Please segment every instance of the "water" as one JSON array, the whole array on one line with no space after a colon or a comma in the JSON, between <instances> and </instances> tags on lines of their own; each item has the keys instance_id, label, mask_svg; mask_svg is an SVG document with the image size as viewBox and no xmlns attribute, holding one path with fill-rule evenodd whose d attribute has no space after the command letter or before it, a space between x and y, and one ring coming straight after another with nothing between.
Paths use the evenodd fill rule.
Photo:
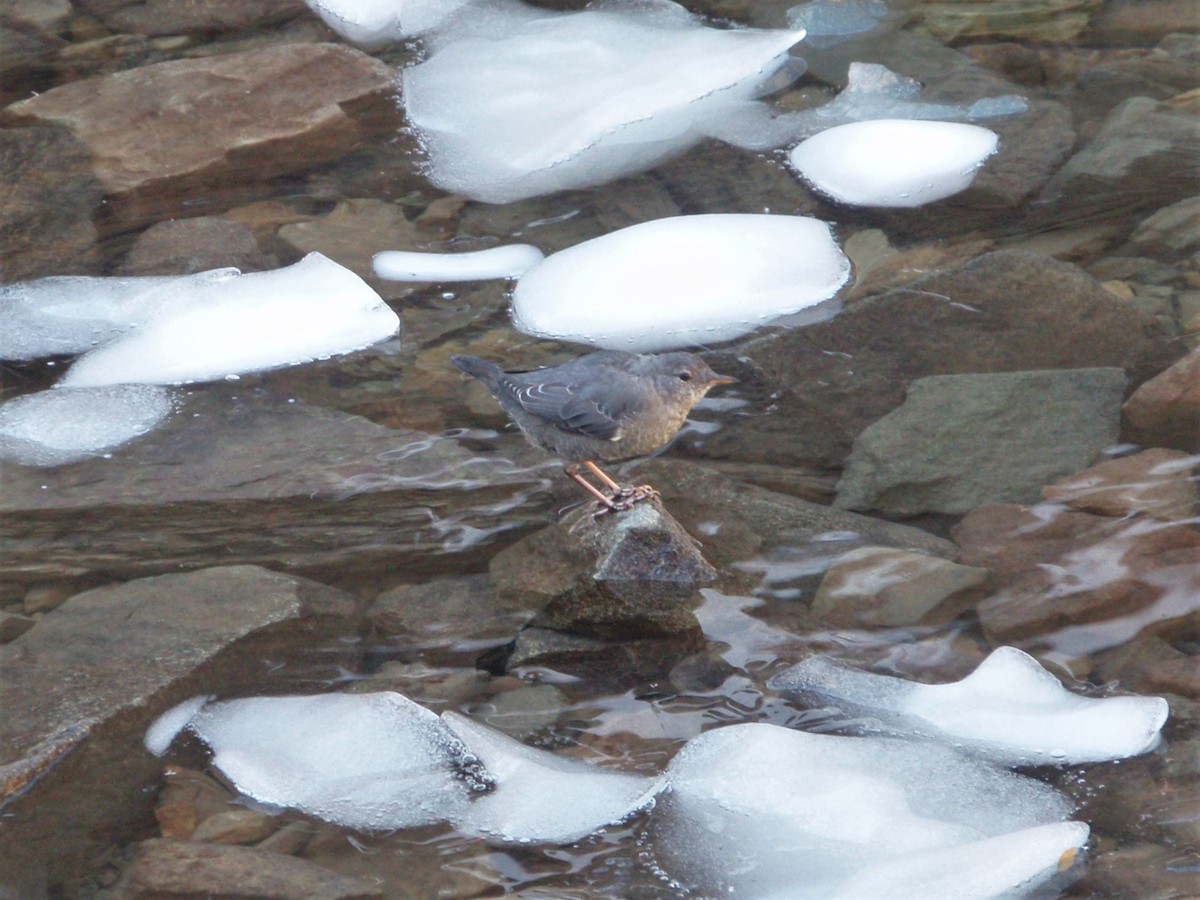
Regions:
<instances>
[{"instance_id":1,"label":"water","mask_svg":"<svg viewBox=\"0 0 1200 900\"><path fill-rule=\"evenodd\" d=\"M360 104L362 140L323 157L290 147L300 161L258 174L234 167L192 182L152 185L133 207L103 204L83 153L45 141L12 163L18 182L50 186L61 215L23 245L3 244L3 281L66 274L175 274L226 265L271 269L316 248L367 278L405 321L399 342L294 368L188 387L169 425L103 457L49 470L3 464L0 610L51 624L62 600L85 589L168 573L247 563L333 585L374 609L347 612L338 634L293 632L287 645L255 644L258 660L205 664L201 688L182 682L99 729L23 795L6 780L0 847L0 896L95 897L116 880L138 841L160 834L154 811L167 783L159 762L118 748L138 745L147 710L201 689L227 697L350 689L397 689L429 708L485 716L530 687L554 686L558 697L522 719L526 743L632 773L658 774L689 737L718 726L759 721L816 732L871 731L872 723L767 690L769 678L813 652L828 652L880 672L931 682L961 679L996 643L1017 643L1063 674L1172 699L1164 746L1143 758L1033 773L1069 793L1092 828L1090 873L1046 890L1066 897L1183 896L1195 871L1197 768L1196 506L1177 505L1147 537L1144 517L1089 517L1058 502L1036 505L1014 526L1025 541L1015 562L978 539L971 564L994 568L1002 590L1031 600L1053 596L1068 611L1021 625L988 614L987 589L905 628L828 627L809 608L825 571L842 552L881 540L849 525L811 526L770 499L748 508L707 489L664 491L669 510L701 540L720 577L697 612L707 642L659 677L630 684L538 667L482 675L476 662L504 647L522 621L464 585L504 550L579 502L553 462L527 447L488 398L454 372L448 356L465 351L527 367L564 360L578 348L534 340L511 329L505 282L400 285L370 280L369 253L387 249L455 251L531 241L547 254L632 224L675 214L771 212L827 219L845 247L865 245L842 316L718 351L713 366L743 380L696 411L697 422L665 456L781 492L828 501L857 432L902 402L907 381L922 375L1121 364L1139 382L1196 345L1200 279L1194 257L1146 231L1150 214L1195 193L1194 152L1144 159L1133 177L1100 183L1069 177L1069 160L1129 98L1148 96L1178 117L1196 108L1178 97L1196 85L1184 38L1163 39L1185 16L1170 4L1129 20L1136 5L1108 2L1087 28L991 34L986 17L955 21L932 5L895 4L887 33L808 52L809 75L774 98L786 110L832 95L852 59L883 63L960 104L1015 91L1035 102L1030 115L999 121L1003 148L968 193L911 213L841 208L814 198L784 166L783 153L741 151L710 141L649 171L605 185L497 206L447 198L418 173L419 153L388 103ZM644 815L567 846L494 846L441 825L389 833L349 831L283 811L277 823L304 825L303 858L379 885L385 896L696 897L662 864ZM63 48L0 54L1 103L156 62L274 47L282 40L338 42L314 17L288 12L286 23L247 19L219 26L67 13L50 2L21 5L47 14L18 31L61 38ZM907 287L920 274L955 270L993 249L1030 250L1076 264L1160 328L1143 348L1106 352L1139 329L1096 332L1083 319L1032 321L1047 339L1011 338L1019 323L997 318L958 285ZM209 246L195 236L153 250L143 233L151 224L217 215L246 226L251 250L226 237ZM2 400L49 388L65 368L63 358L3 365ZM730 13L742 24L782 27L788 3L755 0ZM929 511L909 523L967 545L960 514ZM1172 440L1170 424L1137 429L1125 425L1116 454ZM909 318L874 315L861 300L895 287L908 294ZM50 710L6 705L4 738L36 729ZM434 587L388 611L377 597L403 585ZM653 463L624 470L664 487L672 470ZM175 748L171 763L202 770L202 747ZM373 52L391 66L413 59L411 45ZM86 699L97 685L63 678L65 695ZM294 224L313 226L322 247L301 246ZM63 670L95 660L65 644ZM909 12L934 31L933 41L902 25ZM91 635L122 634L120 624L98 620ZM1001 454L1019 458L1040 448L1008 443Z\"/></svg>"}]
</instances>

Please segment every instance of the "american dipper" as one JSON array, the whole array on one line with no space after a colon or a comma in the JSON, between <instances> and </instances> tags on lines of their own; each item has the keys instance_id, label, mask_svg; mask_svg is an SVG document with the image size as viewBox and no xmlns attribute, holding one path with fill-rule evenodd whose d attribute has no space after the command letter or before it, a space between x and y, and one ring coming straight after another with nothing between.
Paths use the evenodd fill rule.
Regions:
<instances>
[{"instance_id":1,"label":"american dipper","mask_svg":"<svg viewBox=\"0 0 1200 900\"><path fill-rule=\"evenodd\" d=\"M608 511L621 510L656 493L648 486L624 488L597 467L595 460L613 461L646 455L666 444L678 432L691 408L715 385L735 383L738 379L714 373L700 357L686 352L642 355L617 351L599 351L561 365L527 372L506 372L490 362L467 356L453 356L452 361L459 369L483 383L532 444L556 455L567 463L564 472L599 501ZM613 494L605 495L579 472L581 466L593 473Z\"/></svg>"}]
</instances>

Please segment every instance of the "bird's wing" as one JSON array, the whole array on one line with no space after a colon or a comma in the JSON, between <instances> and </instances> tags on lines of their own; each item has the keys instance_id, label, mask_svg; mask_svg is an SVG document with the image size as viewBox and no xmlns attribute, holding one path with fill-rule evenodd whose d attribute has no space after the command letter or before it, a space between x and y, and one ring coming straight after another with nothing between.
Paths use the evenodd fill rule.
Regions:
<instances>
[{"instance_id":1,"label":"bird's wing","mask_svg":"<svg viewBox=\"0 0 1200 900\"><path fill-rule=\"evenodd\" d=\"M624 423L631 410L628 398L611 395L605 397L595 384L580 385L567 382L548 382L522 383L517 377L505 376L497 384L501 392L527 412L540 418L565 432L581 434L604 440L618 440L621 436Z\"/></svg>"}]
</instances>

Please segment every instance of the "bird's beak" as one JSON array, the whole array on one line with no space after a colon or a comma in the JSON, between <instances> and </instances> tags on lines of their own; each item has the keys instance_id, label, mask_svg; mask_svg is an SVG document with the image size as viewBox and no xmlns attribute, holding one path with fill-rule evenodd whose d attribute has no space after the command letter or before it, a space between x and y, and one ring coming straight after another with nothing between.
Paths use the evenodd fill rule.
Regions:
<instances>
[{"instance_id":1,"label":"bird's beak","mask_svg":"<svg viewBox=\"0 0 1200 900\"><path fill-rule=\"evenodd\" d=\"M739 379L731 376L715 374L710 380L710 385L733 384L740 383Z\"/></svg>"}]
</instances>

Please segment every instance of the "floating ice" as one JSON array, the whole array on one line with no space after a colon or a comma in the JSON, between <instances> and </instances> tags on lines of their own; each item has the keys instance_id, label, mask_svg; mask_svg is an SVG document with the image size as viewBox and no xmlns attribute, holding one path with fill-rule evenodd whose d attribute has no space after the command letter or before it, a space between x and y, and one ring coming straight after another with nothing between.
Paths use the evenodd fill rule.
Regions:
<instances>
[{"instance_id":1,"label":"floating ice","mask_svg":"<svg viewBox=\"0 0 1200 900\"><path fill-rule=\"evenodd\" d=\"M58 388L21 396L0 405L0 458L31 466L59 466L104 454L154 429L168 417L173 407L173 393L165 388L147 385L119 385L94 388Z\"/></svg>"},{"instance_id":2,"label":"floating ice","mask_svg":"<svg viewBox=\"0 0 1200 900\"><path fill-rule=\"evenodd\" d=\"M197 714L213 697L206 695L199 695L176 705L158 717L144 735L143 742L147 750L156 756L162 756L181 731L188 727Z\"/></svg>"},{"instance_id":3,"label":"floating ice","mask_svg":"<svg viewBox=\"0 0 1200 900\"><path fill-rule=\"evenodd\" d=\"M815 735L766 724L745 724L714 729L691 740L668 766L669 790L658 799L651 821L660 863L667 872L705 896L790 897L856 896L855 881L875 878L877 871L891 870L907 893L886 890L874 896L929 897L948 874L958 879L958 897L991 896L1027 887L1040 876L1053 874L1062 853L1078 846L1086 836L1086 826L1075 824L1064 831L1024 833L1062 820L1070 813L1069 801L1048 785L963 756L947 748L888 740ZM968 864L986 839L994 840L995 866L988 872L972 872ZM928 864L931 859L945 861L946 872ZM1030 847L1047 848L1048 852L1032 853Z\"/></svg>"},{"instance_id":4,"label":"floating ice","mask_svg":"<svg viewBox=\"0 0 1200 900\"><path fill-rule=\"evenodd\" d=\"M803 3L788 10L788 22L792 27L805 29L807 45L818 48L831 47L857 37L866 35L879 27L889 14L888 6L881 0L813 0L813 2Z\"/></svg>"},{"instance_id":5,"label":"floating ice","mask_svg":"<svg viewBox=\"0 0 1200 900\"><path fill-rule=\"evenodd\" d=\"M441 282L468 281L518 277L542 261L545 255L537 248L526 244L515 244L480 251L448 254L401 251L384 251L373 256L373 269L379 277L397 281L432 281Z\"/></svg>"},{"instance_id":6,"label":"floating ice","mask_svg":"<svg viewBox=\"0 0 1200 900\"><path fill-rule=\"evenodd\" d=\"M127 335L84 355L70 367L60 385L78 387L128 383L162 384L219 379L228 375L308 362L316 358L353 351L390 336L400 327L398 317L358 275L314 252L288 268L203 283L181 282L156 308L149 319Z\"/></svg>"},{"instance_id":7,"label":"floating ice","mask_svg":"<svg viewBox=\"0 0 1200 900\"><path fill-rule=\"evenodd\" d=\"M430 58L400 73L407 122L417 131L428 157L428 177L438 187L479 200L503 203L557 191L602 183L649 167L712 134L727 135L731 118L742 128L750 118L768 119L768 110L753 100L776 87L771 79L780 69L796 70L787 51L803 37L803 30L712 29L677 5L662 0L621 10L609 7L576 12L553 12L510 4L488 19L486 30L468 25L474 14L462 17L465 25L437 33Z\"/></svg>"},{"instance_id":8,"label":"floating ice","mask_svg":"<svg viewBox=\"0 0 1200 900\"><path fill-rule=\"evenodd\" d=\"M791 164L815 190L839 202L855 206L894 207L917 207L958 193L968 188L986 159L996 151L999 139L995 133L979 126L950 122L883 119L844 125L828 129L802 142L788 154Z\"/></svg>"},{"instance_id":9,"label":"floating ice","mask_svg":"<svg viewBox=\"0 0 1200 900\"><path fill-rule=\"evenodd\" d=\"M1029 655L1013 647L998 647L973 673L958 682L932 686L856 670L822 657L812 657L771 679L770 688L786 691L808 691L837 699L884 717L896 731L951 742L986 757L1010 764L1062 764L1113 760L1137 755L1155 748L1169 709L1163 698L1131 696L1088 698L1069 692Z\"/></svg>"},{"instance_id":10,"label":"floating ice","mask_svg":"<svg viewBox=\"0 0 1200 900\"><path fill-rule=\"evenodd\" d=\"M306 0L307 4L330 28L349 41L364 46L371 47L415 36L436 27L471 0Z\"/></svg>"},{"instance_id":11,"label":"floating ice","mask_svg":"<svg viewBox=\"0 0 1200 900\"><path fill-rule=\"evenodd\" d=\"M225 280L239 275L237 268L223 268L186 276L107 277L57 276L0 286L0 359L30 359L48 356L78 354L111 340L145 321L171 291Z\"/></svg>"},{"instance_id":12,"label":"floating ice","mask_svg":"<svg viewBox=\"0 0 1200 900\"><path fill-rule=\"evenodd\" d=\"M294 808L347 827L376 830L409 827L465 815L471 793L460 772L468 752L435 714L394 692L251 698L209 704L195 714L188 727L213 750L215 765L245 794L264 803ZM146 736L158 745L178 716L173 709L161 728L156 724Z\"/></svg>"},{"instance_id":13,"label":"floating ice","mask_svg":"<svg viewBox=\"0 0 1200 900\"><path fill-rule=\"evenodd\" d=\"M793 313L831 298L850 275L850 264L836 243L827 224L811 218L774 215L710 214L661 219L632 226L555 253L519 279L513 298L513 322L520 331L537 336L573 340L605 348L637 351L658 350L724 341L746 333L776 317Z\"/></svg>"},{"instance_id":14,"label":"floating ice","mask_svg":"<svg viewBox=\"0 0 1200 900\"><path fill-rule=\"evenodd\" d=\"M662 785L662 780L607 770L525 745L497 731L451 711L443 713L444 722L482 763L495 782L495 791L476 799L453 822L461 831L509 841L565 843L584 837L609 824L621 822L648 804Z\"/></svg>"}]
</instances>

